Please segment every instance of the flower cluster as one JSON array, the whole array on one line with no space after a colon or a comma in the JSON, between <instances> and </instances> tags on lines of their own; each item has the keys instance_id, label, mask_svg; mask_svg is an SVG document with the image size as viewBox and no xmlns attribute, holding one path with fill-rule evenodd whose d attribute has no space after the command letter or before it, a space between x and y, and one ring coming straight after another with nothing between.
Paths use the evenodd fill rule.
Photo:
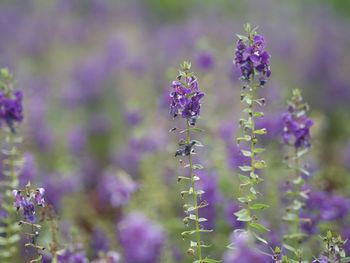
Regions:
<instances>
[{"instance_id":1,"label":"flower cluster","mask_svg":"<svg viewBox=\"0 0 350 263\"><path fill-rule=\"evenodd\" d=\"M124 251L124 255L125 263L154 263L159 262L159 257L165 237L164 233L161 227L156 224L147 218L142 214L136 213L132 213L123 219L118 225L118 231L117 235L119 239L121 245Z\"/></svg>"},{"instance_id":2,"label":"flower cluster","mask_svg":"<svg viewBox=\"0 0 350 263\"><path fill-rule=\"evenodd\" d=\"M137 186L135 182L131 179L129 175L124 172L118 172L116 175L108 173L102 177L102 179L97 188L99 200L104 204L114 207L118 207L127 204L132 194L137 190Z\"/></svg>"},{"instance_id":3,"label":"flower cluster","mask_svg":"<svg viewBox=\"0 0 350 263\"><path fill-rule=\"evenodd\" d=\"M302 98L299 90L295 89L293 92L292 100L289 102L288 111L284 113L282 117L284 126L283 129L283 139L285 144L294 144L294 147L298 149L303 147L308 148L311 146L311 142L310 129L313 124L313 122L306 114L308 110L308 105L302 102Z\"/></svg>"},{"instance_id":4,"label":"flower cluster","mask_svg":"<svg viewBox=\"0 0 350 263\"><path fill-rule=\"evenodd\" d=\"M246 26L250 28L246 28L247 31L252 32L248 37L238 35L239 39L237 43L235 54L234 63L240 68L243 79L248 80L258 72L260 84L264 85L271 74L270 65L270 57L269 53L265 49L265 42L264 38L260 35L256 35L255 29L251 30L249 25Z\"/></svg>"},{"instance_id":5,"label":"flower cluster","mask_svg":"<svg viewBox=\"0 0 350 263\"><path fill-rule=\"evenodd\" d=\"M204 97L204 92L200 91L197 79L193 74L189 72L191 64L187 62L184 62L181 70L177 80L172 82L171 87L173 90L170 94L171 102L170 109L170 113L174 118L180 115L184 118L191 120L191 124L194 125L200 114L201 102L200 100Z\"/></svg>"},{"instance_id":6,"label":"flower cluster","mask_svg":"<svg viewBox=\"0 0 350 263\"><path fill-rule=\"evenodd\" d=\"M21 91L14 91L12 84L12 77L8 70L9 69L4 68L0 70L0 125L6 124L10 128L11 132L15 133L14 123L18 123L22 122L23 118L23 114L22 99L23 95Z\"/></svg>"},{"instance_id":7,"label":"flower cluster","mask_svg":"<svg viewBox=\"0 0 350 263\"><path fill-rule=\"evenodd\" d=\"M23 212L23 215L26 221L30 223L35 223L36 219L35 214L35 206L41 206L41 207L45 206L44 193L45 192L44 188L39 188L34 191L26 189L25 191L17 190L13 190L13 194L15 198L14 206L18 209L16 210L18 210L22 208Z\"/></svg>"}]
</instances>

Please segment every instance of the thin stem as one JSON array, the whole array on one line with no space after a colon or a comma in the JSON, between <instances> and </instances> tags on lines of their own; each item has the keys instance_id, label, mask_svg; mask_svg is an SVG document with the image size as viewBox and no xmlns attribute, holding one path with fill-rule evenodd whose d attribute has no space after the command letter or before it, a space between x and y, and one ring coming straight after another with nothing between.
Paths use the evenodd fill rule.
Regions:
<instances>
[{"instance_id":1,"label":"thin stem","mask_svg":"<svg viewBox=\"0 0 350 263\"><path fill-rule=\"evenodd\" d=\"M197 194L195 186L195 180L193 172L193 164L191 152L188 156L189 165L189 169L192 187L193 196L193 200L195 211L196 220L195 221L196 232L197 248L197 254L199 262L202 262L201 243L200 233L199 218L199 211L197 201ZM187 120L187 128L186 135L187 143L190 143L191 139L190 132L190 123L188 119Z\"/></svg>"}]
</instances>

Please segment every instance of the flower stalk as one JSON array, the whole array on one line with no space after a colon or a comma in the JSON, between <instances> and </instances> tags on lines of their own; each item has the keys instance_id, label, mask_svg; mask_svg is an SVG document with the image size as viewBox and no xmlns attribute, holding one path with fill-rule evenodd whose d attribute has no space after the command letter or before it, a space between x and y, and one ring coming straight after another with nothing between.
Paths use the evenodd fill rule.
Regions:
<instances>
[{"instance_id":1,"label":"flower stalk","mask_svg":"<svg viewBox=\"0 0 350 263\"><path fill-rule=\"evenodd\" d=\"M185 133L185 139L180 139L178 143L179 147L174 156L187 157L187 164L183 167L189 169L188 175L178 177L178 182L185 181L188 185L189 189L181 192L182 199L186 196L190 197L191 203L184 205L184 210L186 215L182 222L188 227L193 227L194 229L182 232L183 239L190 239L190 245L186 253L193 258L193 263L212 263L219 262L203 255L202 248L209 247L202 240L201 234L211 232L213 230L204 229L201 223L206 222L206 218L200 216L199 209L208 206L206 201L202 200L203 190L199 190L196 183L201 179L195 173L196 170L204 169L202 165L194 163L192 155L195 153L195 147L203 147L202 143L191 138L191 131L196 132L201 130L195 127L199 117L201 105L200 99L204 97L204 93L199 90L198 81L194 74L190 72L191 64L185 61L182 66L176 81L173 81L171 86L174 90L170 94L172 101L170 107L170 112L174 119L180 115L186 122L186 128L180 134ZM190 238L194 235L195 242ZM184 163L181 159L179 163ZM170 131L176 131L175 128Z\"/></svg>"},{"instance_id":2,"label":"flower stalk","mask_svg":"<svg viewBox=\"0 0 350 263\"><path fill-rule=\"evenodd\" d=\"M283 134L284 144L290 148L290 154L285 157L289 169L293 171L294 178L288 182L290 189L286 192L286 196L289 198L290 202L286 209L286 213L282 220L286 221L289 225L288 232L283 238L284 242L284 247L288 250L292 252L294 259L298 262L302 262L302 253L301 244L307 236L301 229L301 223L308 222L309 219L300 217L300 213L305 206L305 201L308 197L309 191L304 189L305 183L305 178L310 174L307 170L301 166L301 158L307 154L311 145L310 128L313 124L312 120L308 118L307 113L310 107L303 101L300 90L294 89L292 97L288 104L288 111L283 114L284 129Z\"/></svg>"},{"instance_id":3,"label":"flower stalk","mask_svg":"<svg viewBox=\"0 0 350 263\"><path fill-rule=\"evenodd\" d=\"M235 215L239 221L245 222L249 231L260 241L267 244L267 241L260 237L260 234L270 230L258 222L258 211L268 208L268 205L259 202L259 197L262 194L258 192L258 186L263 180L260 176L260 171L266 167L266 163L259 155L265 150L258 146L258 136L266 134L267 132L266 128L256 129L256 119L264 117L264 113L258 110L256 107L265 105L265 99L257 96L258 90L264 87L271 73L269 65L269 60L270 56L265 50L265 43L264 38L256 33L256 29L247 24L245 28L247 36L238 35L238 41L235 54L235 64L241 71L241 79L244 83L241 95L241 101L247 107L242 111L248 115L244 118L240 119L240 125L242 129L242 136L237 138L237 142L240 146L242 154L249 159L249 164L238 166L242 173L238 175L241 182L240 187L243 193L238 199L242 207Z\"/></svg>"}]
</instances>

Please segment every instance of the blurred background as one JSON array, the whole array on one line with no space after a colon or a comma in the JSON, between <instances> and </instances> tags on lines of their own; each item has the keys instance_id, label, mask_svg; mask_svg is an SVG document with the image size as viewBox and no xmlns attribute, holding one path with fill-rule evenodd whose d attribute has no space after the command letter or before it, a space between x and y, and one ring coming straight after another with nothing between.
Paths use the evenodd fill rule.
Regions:
<instances>
[{"instance_id":1,"label":"blurred background","mask_svg":"<svg viewBox=\"0 0 350 263\"><path fill-rule=\"evenodd\" d=\"M196 135L206 146L198 158L206 168L202 175L201 187L207 192L204 196L210 204L203 212L209 220L206 225L216 231L210 235L213 245L207 252L214 258L222 258L232 230L242 225L234 219L233 213L239 209L235 199L238 193L237 165L244 163L233 138L239 133L238 122L241 116L239 75L232 63L237 34L243 34L243 24L247 22L259 26L258 32L265 36L271 59L272 76L262 95L266 97L265 118L258 124L269 129L263 143L268 150L264 156L268 164L262 191L266 200L271 206L264 216L265 223L273 230L265 237L274 245L280 244L284 227L281 218L284 212L283 187L290 174L283 164L283 148L281 144L281 115L286 109L286 102L293 88L300 87L311 108L311 116L316 123L312 130L313 147L306 163L311 173L308 183L314 195L306 211L313 218L312 225L304 226L307 233L324 233L327 228L339 232L346 238L350 237L349 212L350 206L350 127L349 123L350 77L350 0L307 1L249 0L245 1L173 0L55 0L0 0L0 65L14 73L17 88L23 90L25 105L25 122L20 131L26 140L23 149L26 161L21 180L22 187L29 179L34 185L46 187L46 200L53 204L60 218L61 239L63 244L80 244L90 261L101 251L116 250L130 263L191 262L185 254L187 246L179 234L186 229L182 222L184 202L179 195L184 185L177 183L177 176L185 172L173 156L177 146L177 136L168 132L175 124L168 114L170 83L176 77L178 65L185 60L192 60L192 68L199 80L200 88L206 93L198 126L206 131ZM318 253L320 248L317 236L308 238L309 258Z\"/></svg>"}]
</instances>

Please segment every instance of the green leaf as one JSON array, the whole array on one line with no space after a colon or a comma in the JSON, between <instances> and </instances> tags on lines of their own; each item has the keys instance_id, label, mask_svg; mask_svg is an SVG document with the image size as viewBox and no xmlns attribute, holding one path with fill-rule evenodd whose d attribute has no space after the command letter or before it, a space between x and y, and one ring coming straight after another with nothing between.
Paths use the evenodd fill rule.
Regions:
<instances>
[{"instance_id":1,"label":"green leaf","mask_svg":"<svg viewBox=\"0 0 350 263\"><path fill-rule=\"evenodd\" d=\"M270 230L264 226L258 223L257 223L252 222L248 224L249 226L256 229L261 232L269 232Z\"/></svg>"},{"instance_id":2,"label":"green leaf","mask_svg":"<svg viewBox=\"0 0 350 263\"><path fill-rule=\"evenodd\" d=\"M266 208L269 208L269 205L264 204L260 203L257 203L252 205L251 204L250 209L255 210L262 210Z\"/></svg>"},{"instance_id":3,"label":"green leaf","mask_svg":"<svg viewBox=\"0 0 350 263\"><path fill-rule=\"evenodd\" d=\"M242 209L237 212L233 214L236 216L237 216L237 220L240 221L242 221L247 222L252 221L252 217L250 216L250 212L246 209Z\"/></svg>"},{"instance_id":4,"label":"green leaf","mask_svg":"<svg viewBox=\"0 0 350 263\"><path fill-rule=\"evenodd\" d=\"M200 164L193 164L192 168L195 170L201 170L205 168Z\"/></svg>"},{"instance_id":5,"label":"green leaf","mask_svg":"<svg viewBox=\"0 0 350 263\"><path fill-rule=\"evenodd\" d=\"M248 185L252 183L250 177L248 176L242 175L240 174L238 175L240 180L242 183L241 185L243 186Z\"/></svg>"},{"instance_id":6,"label":"green leaf","mask_svg":"<svg viewBox=\"0 0 350 263\"><path fill-rule=\"evenodd\" d=\"M252 167L250 166L239 166L239 169L244 172L252 171Z\"/></svg>"},{"instance_id":7,"label":"green leaf","mask_svg":"<svg viewBox=\"0 0 350 263\"><path fill-rule=\"evenodd\" d=\"M252 155L252 153L250 151L241 149L241 151L243 155L243 156L247 157L251 157Z\"/></svg>"},{"instance_id":8,"label":"green leaf","mask_svg":"<svg viewBox=\"0 0 350 263\"><path fill-rule=\"evenodd\" d=\"M256 153L260 153L265 151L265 149L261 148L255 148L253 152Z\"/></svg>"},{"instance_id":9,"label":"green leaf","mask_svg":"<svg viewBox=\"0 0 350 263\"><path fill-rule=\"evenodd\" d=\"M254 168L259 169L261 169L266 168L266 164L265 161L261 160L262 161L256 161L254 164Z\"/></svg>"},{"instance_id":10,"label":"green leaf","mask_svg":"<svg viewBox=\"0 0 350 263\"><path fill-rule=\"evenodd\" d=\"M255 233L254 234L255 238L261 242L267 245L268 245L268 242L266 240L259 236Z\"/></svg>"},{"instance_id":11,"label":"green leaf","mask_svg":"<svg viewBox=\"0 0 350 263\"><path fill-rule=\"evenodd\" d=\"M267 133L267 132L266 128L262 128L262 129L255 130L254 133L254 134L258 134L262 135Z\"/></svg>"}]
</instances>

